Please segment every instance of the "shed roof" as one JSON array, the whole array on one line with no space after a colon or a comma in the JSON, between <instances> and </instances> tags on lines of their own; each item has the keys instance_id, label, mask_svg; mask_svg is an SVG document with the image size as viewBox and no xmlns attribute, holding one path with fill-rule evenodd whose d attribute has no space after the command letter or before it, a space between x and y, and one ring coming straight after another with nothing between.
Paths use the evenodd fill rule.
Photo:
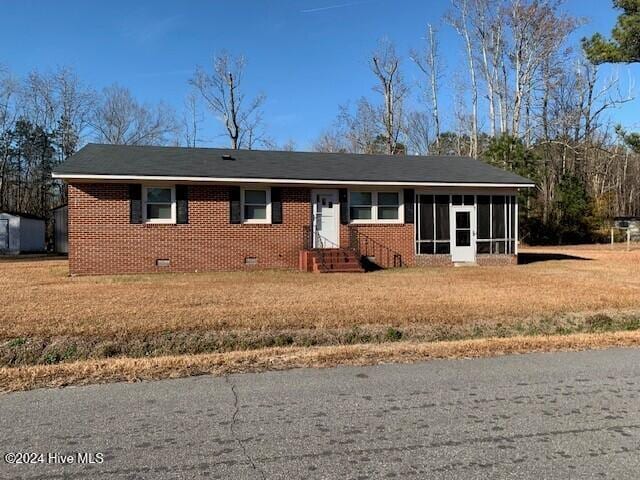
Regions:
<instances>
[{"instance_id":1,"label":"shed roof","mask_svg":"<svg viewBox=\"0 0 640 480\"><path fill-rule=\"evenodd\" d=\"M54 177L71 179L76 178L110 178L115 180L158 179L205 181L275 181L290 183L453 184L534 186L531 180L468 157L440 156L402 156L337 153L302 152L144 146L129 146L89 144L55 169Z\"/></svg>"},{"instance_id":2,"label":"shed roof","mask_svg":"<svg viewBox=\"0 0 640 480\"><path fill-rule=\"evenodd\" d=\"M45 220L44 217L32 214L21 212L5 210L0 210L0 214L7 214L12 216L16 216L29 219L40 220Z\"/></svg>"}]
</instances>

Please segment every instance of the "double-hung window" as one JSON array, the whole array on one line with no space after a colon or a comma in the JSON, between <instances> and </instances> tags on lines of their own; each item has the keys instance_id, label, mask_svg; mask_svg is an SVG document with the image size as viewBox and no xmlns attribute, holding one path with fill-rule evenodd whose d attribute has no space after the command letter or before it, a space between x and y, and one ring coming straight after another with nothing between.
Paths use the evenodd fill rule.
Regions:
<instances>
[{"instance_id":1,"label":"double-hung window","mask_svg":"<svg viewBox=\"0 0 640 480\"><path fill-rule=\"evenodd\" d=\"M370 221L373 217L373 192L351 192L351 199L350 216L353 221Z\"/></svg>"},{"instance_id":2,"label":"double-hung window","mask_svg":"<svg viewBox=\"0 0 640 480\"><path fill-rule=\"evenodd\" d=\"M271 223L270 189L251 189L247 188L242 190L242 201L243 223Z\"/></svg>"},{"instance_id":3,"label":"double-hung window","mask_svg":"<svg viewBox=\"0 0 640 480\"><path fill-rule=\"evenodd\" d=\"M396 191L391 192L375 191L350 191L350 219L352 223L400 223L402 219L400 192Z\"/></svg>"},{"instance_id":4,"label":"double-hung window","mask_svg":"<svg viewBox=\"0 0 640 480\"><path fill-rule=\"evenodd\" d=\"M175 186L148 186L143 188L143 196L144 206L143 210L145 223L176 223Z\"/></svg>"},{"instance_id":5,"label":"double-hung window","mask_svg":"<svg viewBox=\"0 0 640 480\"><path fill-rule=\"evenodd\" d=\"M377 220L390 221L399 220L400 216L399 211L400 203L399 192L377 192Z\"/></svg>"}]
</instances>

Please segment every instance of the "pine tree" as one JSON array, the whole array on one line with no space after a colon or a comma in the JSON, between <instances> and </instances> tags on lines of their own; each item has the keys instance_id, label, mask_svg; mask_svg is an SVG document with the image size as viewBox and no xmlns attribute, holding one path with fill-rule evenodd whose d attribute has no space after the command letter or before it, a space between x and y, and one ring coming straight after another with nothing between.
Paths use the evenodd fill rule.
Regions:
<instances>
[{"instance_id":1,"label":"pine tree","mask_svg":"<svg viewBox=\"0 0 640 480\"><path fill-rule=\"evenodd\" d=\"M585 38L582 42L585 52L590 61L595 64L608 63L633 63L640 62L640 0L613 0L614 7L623 11L618 20L612 32L612 37L609 41L599 33L597 33L589 39Z\"/></svg>"}]
</instances>

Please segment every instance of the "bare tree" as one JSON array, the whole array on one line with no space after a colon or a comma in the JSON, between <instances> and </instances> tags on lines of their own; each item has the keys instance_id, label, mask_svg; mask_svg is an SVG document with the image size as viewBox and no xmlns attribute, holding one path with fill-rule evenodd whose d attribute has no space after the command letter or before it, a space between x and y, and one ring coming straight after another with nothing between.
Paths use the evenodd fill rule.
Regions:
<instances>
[{"instance_id":1,"label":"bare tree","mask_svg":"<svg viewBox=\"0 0 640 480\"><path fill-rule=\"evenodd\" d=\"M190 92L186 97L184 103L184 109L182 131L184 135L184 140L187 146L193 148L197 147L198 143L201 139L199 138L200 132L200 126L204 119L199 107L198 98L195 92Z\"/></svg>"},{"instance_id":2,"label":"bare tree","mask_svg":"<svg viewBox=\"0 0 640 480\"><path fill-rule=\"evenodd\" d=\"M255 134L262 119L261 108L266 98L264 94L259 94L252 99L247 99L243 87L243 78L246 62L244 56L232 57L227 51L214 56L211 74L207 72L201 67L197 67L196 71L190 82L198 91L214 115L218 116L224 125L233 149L241 148L246 143L251 146L254 141ZM253 130L248 133L244 130Z\"/></svg>"},{"instance_id":3,"label":"bare tree","mask_svg":"<svg viewBox=\"0 0 640 480\"><path fill-rule=\"evenodd\" d=\"M76 151L87 131L92 110L95 106L96 94L80 80L75 71L69 67L60 67L55 70L44 73L36 71L29 73L21 90L21 116L49 132L55 132L56 141L59 145L58 154L58 160L62 161Z\"/></svg>"},{"instance_id":4,"label":"bare tree","mask_svg":"<svg viewBox=\"0 0 640 480\"><path fill-rule=\"evenodd\" d=\"M568 36L573 32L578 25L578 21L573 17L557 12L557 2L550 0L539 0L528 2L521 0L515 0L507 7L506 20L511 33L512 43L508 55L512 62L514 79L513 110L511 130L516 135L521 133L521 121L524 107L534 93L539 73L546 60L552 55L559 53Z\"/></svg>"},{"instance_id":5,"label":"bare tree","mask_svg":"<svg viewBox=\"0 0 640 480\"><path fill-rule=\"evenodd\" d=\"M452 0L454 11L447 16L448 20L462 38L464 42L468 65L471 90L471 102L472 106L471 121L471 132L470 155L474 157L478 156L478 86L475 61L475 53L471 36L469 23L470 9L469 0Z\"/></svg>"},{"instance_id":6,"label":"bare tree","mask_svg":"<svg viewBox=\"0 0 640 480\"><path fill-rule=\"evenodd\" d=\"M432 143L437 143L439 138L431 139L431 121L430 117L426 112L418 111L414 111L407 115L406 130L407 147L408 153L416 155L425 155L429 154L432 147Z\"/></svg>"},{"instance_id":7,"label":"bare tree","mask_svg":"<svg viewBox=\"0 0 640 480\"><path fill-rule=\"evenodd\" d=\"M0 65L0 205L5 205L7 185L8 171L13 135L12 129L17 119L18 115L16 101L19 89L19 85L17 81L6 68Z\"/></svg>"},{"instance_id":8,"label":"bare tree","mask_svg":"<svg viewBox=\"0 0 640 480\"><path fill-rule=\"evenodd\" d=\"M426 51L422 54L415 51L411 52L411 58L425 75L427 79L431 108L434 130L434 141L437 152L439 154L441 127L438 98L439 94L439 83L441 76L441 63L438 51L438 44L435 31L430 23L427 28L427 42Z\"/></svg>"},{"instance_id":9,"label":"bare tree","mask_svg":"<svg viewBox=\"0 0 640 480\"><path fill-rule=\"evenodd\" d=\"M164 104L160 103L154 106L139 103L132 95L129 89L114 85L104 89L98 101L91 120L91 124L97 141L110 144L133 145L143 145L166 144L173 139L178 128L174 111Z\"/></svg>"},{"instance_id":10,"label":"bare tree","mask_svg":"<svg viewBox=\"0 0 640 480\"><path fill-rule=\"evenodd\" d=\"M342 131L347 144L347 151L353 153L384 153L377 151L376 139L384 134L380 128L379 115L379 110L366 99L362 97L356 104L355 113L351 114L348 106L341 106L337 122L338 128Z\"/></svg>"},{"instance_id":11,"label":"bare tree","mask_svg":"<svg viewBox=\"0 0 640 480\"><path fill-rule=\"evenodd\" d=\"M470 21L472 26L473 40L478 49L479 61L487 92L490 135L495 137L497 130L497 116L505 99L500 87L500 69L504 54L503 24L500 6L502 0L473 0L470 5ZM501 134L506 130L502 129Z\"/></svg>"},{"instance_id":12,"label":"bare tree","mask_svg":"<svg viewBox=\"0 0 640 480\"><path fill-rule=\"evenodd\" d=\"M315 141L312 147L313 151L329 153L344 152L349 152L343 134L335 128L331 128L324 131Z\"/></svg>"},{"instance_id":13,"label":"bare tree","mask_svg":"<svg viewBox=\"0 0 640 480\"><path fill-rule=\"evenodd\" d=\"M388 155L399 153L398 144L399 135L401 134L403 125L403 102L409 90L403 82L399 68L401 63L390 40L382 39L377 50L373 55L371 62L371 68L380 83L374 89L383 96L383 106L381 115Z\"/></svg>"}]
</instances>

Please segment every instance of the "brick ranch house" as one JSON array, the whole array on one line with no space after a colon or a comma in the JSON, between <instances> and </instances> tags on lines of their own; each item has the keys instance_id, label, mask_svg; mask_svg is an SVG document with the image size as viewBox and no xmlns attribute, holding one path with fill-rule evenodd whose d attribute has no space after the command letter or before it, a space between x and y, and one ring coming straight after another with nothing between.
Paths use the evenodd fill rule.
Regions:
<instances>
[{"instance_id":1,"label":"brick ranch house","mask_svg":"<svg viewBox=\"0 0 640 480\"><path fill-rule=\"evenodd\" d=\"M120 146L89 144L58 167L52 176L68 182L69 262L70 274L111 274L168 271L183 272L264 268L299 268L310 271L361 271L364 264L384 267L464 263L491 264L516 263L518 250L518 190L534 186L530 180L470 158L369 155L136 146Z\"/></svg>"}]
</instances>

